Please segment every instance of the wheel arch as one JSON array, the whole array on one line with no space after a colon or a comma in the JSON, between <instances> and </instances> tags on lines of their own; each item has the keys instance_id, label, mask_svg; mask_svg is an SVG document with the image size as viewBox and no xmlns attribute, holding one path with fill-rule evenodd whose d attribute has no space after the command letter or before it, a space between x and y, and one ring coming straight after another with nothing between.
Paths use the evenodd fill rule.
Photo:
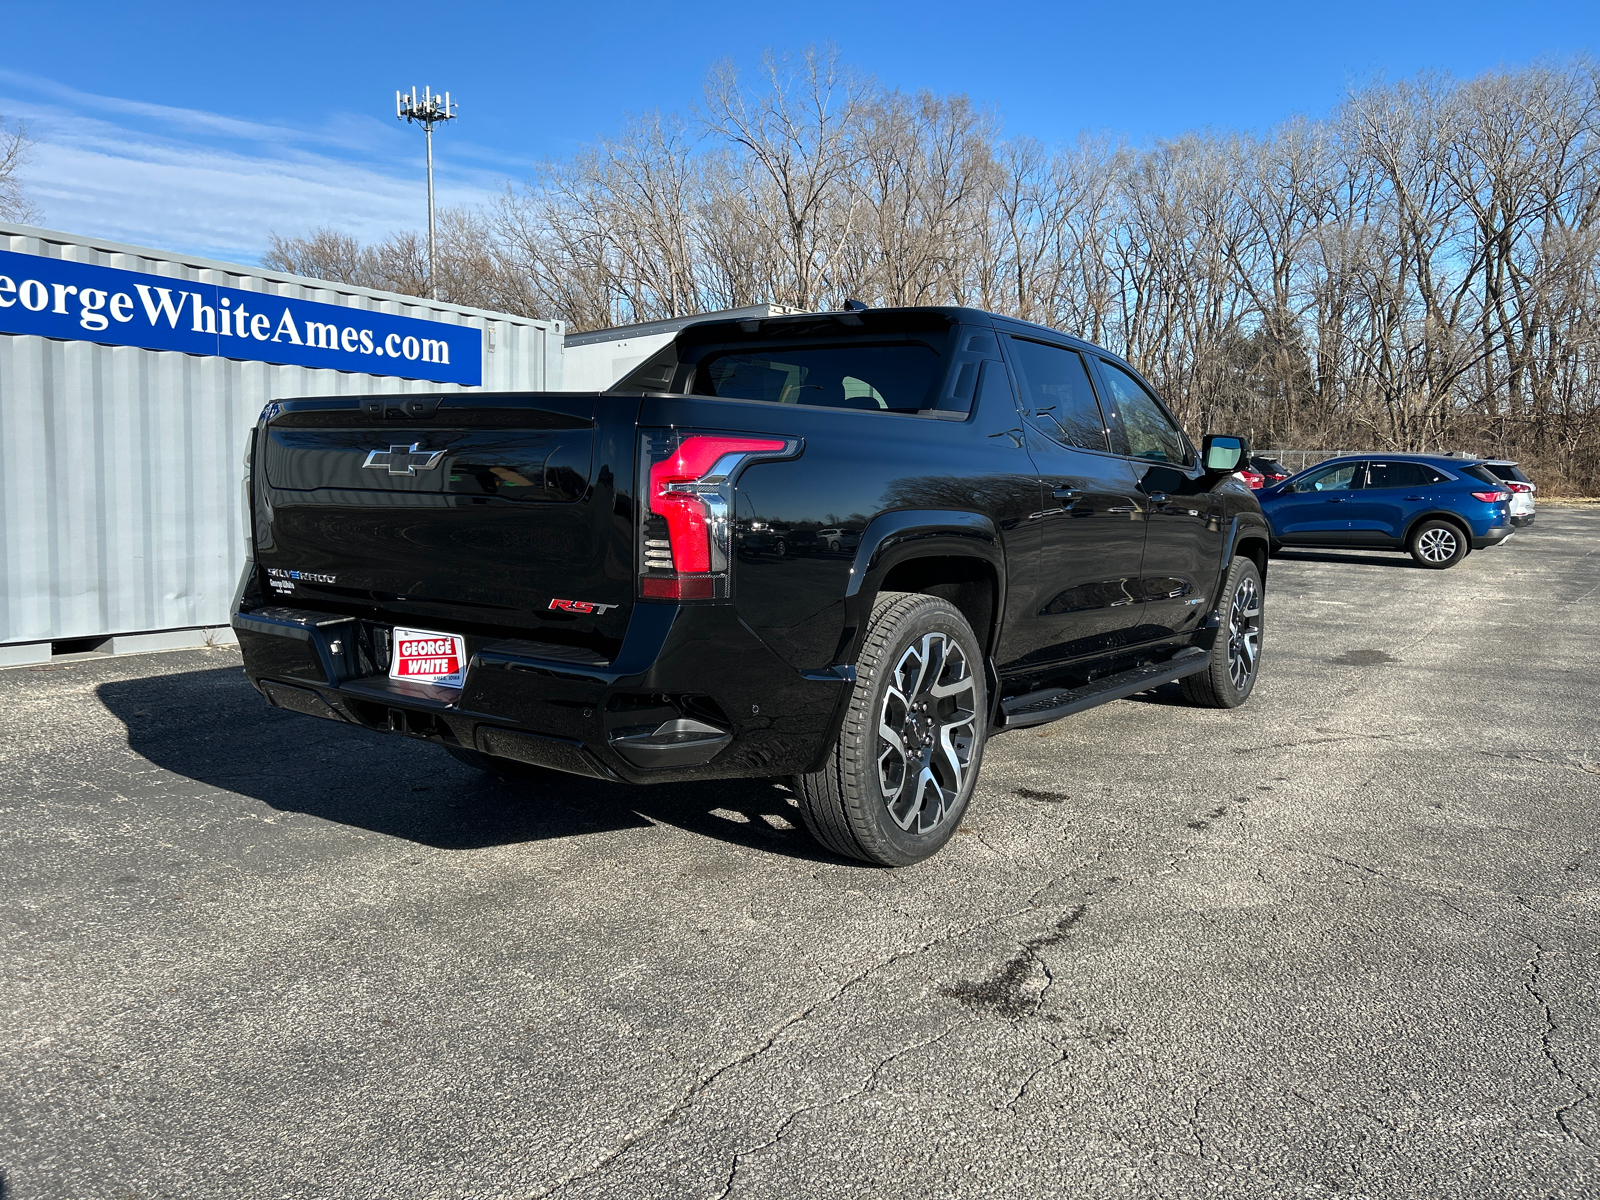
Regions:
<instances>
[{"instance_id":1,"label":"wheel arch","mask_svg":"<svg viewBox=\"0 0 1600 1200\"><path fill-rule=\"evenodd\" d=\"M1272 540L1271 529L1264 516L1252 520L1250 514L1242 513L1234 518L1225 553L1220 564L1219 585L1225 580L1233 558L1239 556L1249 557L1256 566L1264 583L1266 578Z\"/></svg>"},{"instance_id":2,"label":"wheel arch","mask_svg":"<svg viewBox=\"0 0 1600 1200\"><path fill-rule=\"evenodd\" d=\"M947 600L967 618L986 656L992 654L998 638L1005 599L1006 574L1003 550L993 521L982 514L949 510L902 510L877 516L861 534L846 595L847 623L836 660L841 663L855 662L877 597L884 591L930 594Z\"/></svg>"},{"instance_id":3,"label":"wheel arch","mask_svg":"<svg viewBox=\"0 0 1600 1200\"><path fill-rule=\"evenodd\" d=\"M1463 516L1446 509L1440 509L1421 513L1411 519L1406 526L1400 540L1401 545L1409 550L1413 534L1420 525L1431 520L1443 520L1455 526L1461 533L1465 539L1467 551L1471 552L1474 535L1469 522Z\"/></svg>"}]
</instances>

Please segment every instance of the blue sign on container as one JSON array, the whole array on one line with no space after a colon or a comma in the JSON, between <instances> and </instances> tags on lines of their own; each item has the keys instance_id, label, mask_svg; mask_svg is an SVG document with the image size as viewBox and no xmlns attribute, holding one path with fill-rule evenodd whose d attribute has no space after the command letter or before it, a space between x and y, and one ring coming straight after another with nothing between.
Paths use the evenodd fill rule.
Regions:
<instances>
[{"instance_id":1,"label":"blue sign on container","mask_svg":"<svg viewBox=\"0 0 1600 1200\"><path fill-rule=\"evenodd\" d=\"M402 316L9 251L0 251L0 332L56 338L476 386L482 383L482 334L477 328Z\"/></svg>"}]
</instances>

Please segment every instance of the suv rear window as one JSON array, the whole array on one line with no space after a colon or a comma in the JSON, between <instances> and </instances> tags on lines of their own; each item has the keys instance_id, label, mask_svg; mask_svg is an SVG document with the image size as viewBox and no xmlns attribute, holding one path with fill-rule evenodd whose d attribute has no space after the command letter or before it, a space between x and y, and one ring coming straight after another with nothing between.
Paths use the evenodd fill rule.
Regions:
<instances>
[{"instance_id":1,"label":"suv rear window","mask_svg":"<svg viewBox=\"0 0 1600 1200\"><path fill-rule=\"evenodd\" d=\"M1464 467L1462 473L1498 489L1503 481L1484 465L1480 464Z\"/></svg>"},{"instance_id":2,"label":"suv rear window","mask_svg":"<svg viewBox=\"0 0 1600 1200\"><path fill-rule=\"evenodd\" d=\"M890 345L805 346L734 350L711 354L697 364L690 392L730 399L876 411L914 413L926 407L943 362L941 355L929 346L904 342Z\"/></svg>"},{"instance_id":3,"label":"suv rear window","mask_svg":"<svg viewBox=\"0 0 1600 1200\"><path fill-rule=\"evenodd\" d=\"M1532 481L1520 469L1516 464L1485 463L1485 467L1501 480L1528 483Z\"/></svg>"}]
</instances>

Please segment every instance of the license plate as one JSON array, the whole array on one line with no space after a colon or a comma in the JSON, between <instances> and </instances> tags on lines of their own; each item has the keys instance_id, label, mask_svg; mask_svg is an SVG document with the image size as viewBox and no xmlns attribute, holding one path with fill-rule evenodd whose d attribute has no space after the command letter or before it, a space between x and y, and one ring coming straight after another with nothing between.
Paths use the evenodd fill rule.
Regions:
<instances>
[{"instance_id":1,"label":"license plate","mask_svg":"<svg viewBox=\"0 0 1600 1200\"><path fill-rule=\"evenodd\" d=\"M464 640L461 636L440 632L396 627L393 632L393 650L390 672L391 679L458 688L462 686L466 661Z\"/></svg>"}]
</instances>

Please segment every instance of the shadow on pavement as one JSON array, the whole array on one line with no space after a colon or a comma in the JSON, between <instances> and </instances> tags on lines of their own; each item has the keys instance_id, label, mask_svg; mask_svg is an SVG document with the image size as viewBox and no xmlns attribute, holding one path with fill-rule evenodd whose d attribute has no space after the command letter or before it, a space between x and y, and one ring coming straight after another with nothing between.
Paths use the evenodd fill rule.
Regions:
<instances>
[{"instance_id":1,"label":"shadow on pavement","mask_svg":"<svg viewBox=\"0 0 1600 1200\"><path fill-rule=\"evenodd\" d=\"M278 810L303 813L442 849L471 849L663 824L759 851L836 864L847 862L822 849L799 826L799 815L777 780L739 780L633 787L551 772L532 781L507 781L464 766L434 745L274 709L249 685L238 667L112 681L97 688L98 699L126 726L129 748L165 771L260 801Z\"/></svg>"}]
</instances>

